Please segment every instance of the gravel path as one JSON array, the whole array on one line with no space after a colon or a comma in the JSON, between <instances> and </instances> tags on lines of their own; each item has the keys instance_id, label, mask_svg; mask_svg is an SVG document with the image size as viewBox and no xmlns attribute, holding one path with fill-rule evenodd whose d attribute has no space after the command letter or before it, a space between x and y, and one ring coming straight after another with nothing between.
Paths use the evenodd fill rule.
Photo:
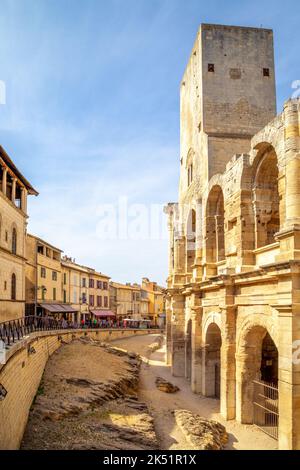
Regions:
<instances>
[{"instance_id":1,"label":"gravel path","mask_svg":"<svg viewBox=\"0 0 300 470\"><path fill-rule=\"evenodd\" d=\"M143 363L141 371L139 395L141 400L146 402L154 417L155 428L159 439L161 449L166 450L189 450L189 445L175 422L172 410L177 409L185 409L206 418L211 418L224 424L229 435L229 442L226 449L248 450L272 450L277 449L277 442L253 426L239 424L235 421L225 421L219 413L219 401L215 399L207 398L195 394L191 392L190 385L184 378L175 378L171 376L170 368L166 366L164 362L165 354L165 346L153 353L150 352L148 346L156 341L158 335L149 335L130 338L114 341L112 344L130 351L138 352L143 358ZM155 385L155 379L159 376L171 382L179 387L180 391L175 394L166 394L158 390Z\"/></svg>"}]
</instances>

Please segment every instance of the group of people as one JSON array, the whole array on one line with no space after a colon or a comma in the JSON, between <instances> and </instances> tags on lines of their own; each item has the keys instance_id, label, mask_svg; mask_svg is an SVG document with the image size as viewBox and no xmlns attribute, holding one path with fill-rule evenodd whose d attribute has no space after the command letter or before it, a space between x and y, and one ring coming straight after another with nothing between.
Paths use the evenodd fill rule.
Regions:
<instances>
[{"instance_id":1,"label":"group of people","mask_svg":"<svg viewBox=\"0 0 300 470\"><path fill-rule=\"evenodd\" d=\"M115 329L126 328L132 328L136 329L141 328L141 322L137 321L133 321L129 322L125 320L120 320L108 318L97 319L97 318L82 319L80 322L74 322L66 318L62 318L61 323L61 327L64 329L70 329L85 328L89 329L96 328L104 329L105 328L110 329L117 328ZM143 324L145 328L151 328L150 323Z\"/></svg>"},{"instance_id":2,"label":"group of people","mask_svg":"<svg viewBox=\"0 0 300 470\"><path fill-rule=\"evenodd\" d=\"M106 318L102 319L98 319L94 318L94 319L81 320L80 325L83 328L116 328L120 327L119 323L121 323L119 321Z\"/></svg>"}]
</instances>

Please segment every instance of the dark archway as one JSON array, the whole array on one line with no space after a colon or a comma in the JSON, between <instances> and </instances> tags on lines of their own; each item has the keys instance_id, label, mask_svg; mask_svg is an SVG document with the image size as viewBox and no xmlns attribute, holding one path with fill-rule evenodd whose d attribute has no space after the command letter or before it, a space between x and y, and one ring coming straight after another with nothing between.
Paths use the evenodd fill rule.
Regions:
<instances>
[{"instance_id":1,"label":"dark archway","mask_svg":"<svg viewBox=\"0 0 300 470\"><path fill-rule=\"evenodd\" d=\"M258 157L259 159L255 172L253 184L255 221L255 247L258 248L271 244L275 242L275 235L280 229L280 201L278 185L278 164L276 152L272 146L269 145L264 147L263 146L262 155Z\"/></svg>"},{"instance_id":2,"label":"dark archway","mask_svg":"<svg viewBox=\"0 0 300 470\"><path fill-rule=\"evenodd\" d=\"M208 328L206 333L205 342L205 396L212 397L220 398L220 378L221 350L222 340L221 335L221 331L218 325L214 323L211 323Z\"/></svg>"},{"instance_id":3,"label":"dark archway","mask_svg":"<svg viewBox=\"0 0 300 470\"><path fill-rule=\"evenodd\" d=\"M273 340L267 330L262 326L258 325L252 327L246 334L239 352L242 361L241 374L241 397L240 395L241 419L241 423L254 424L254 414L255 410L254 403L259 404L259 399L264 398L263 394L268 394L269 386L272 393L273 399L278 399L278 393L272 391L272 387L277 388L278 380L278 350ZM266 399L269 397L266 395Z\"/></svg>"}]
</instances>

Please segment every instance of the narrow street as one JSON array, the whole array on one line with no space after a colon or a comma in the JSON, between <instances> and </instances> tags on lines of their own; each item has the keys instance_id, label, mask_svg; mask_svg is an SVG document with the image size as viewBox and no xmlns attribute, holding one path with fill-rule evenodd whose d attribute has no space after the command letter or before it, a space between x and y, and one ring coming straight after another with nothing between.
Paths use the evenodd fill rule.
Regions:
<instances>
[{"instance_id":1,"label":"narrow street","mask_svg":"<svg viewBox=\"0 0 300 470\"><path fill-rule=\"evenodd\" d=\"M155 429L160 443L160 448L166 450L185 450L190 448L183 434L176 424L172 411L176 409L186 409L205 418L209 418L218 421L224 425L229 435L229 442L225 449L229 450L277 450L277 442L253 426L243 425L233 421L225 421L219 413L219 400L207 398L192 393L189 383L183 378L175 378L171 376L170 368L164 364L165 352L165 345L153 353L149 352L149 345L156 341L159 335L149 335L113 341L112 345L139 353L143 358L143 364L141 370L139 395L141 400L146 402L154 418ZM180 387L180 391L174 394L167 394L158 390L155 385L156 377L161 377Z\"/></svg>"}]
</instances>

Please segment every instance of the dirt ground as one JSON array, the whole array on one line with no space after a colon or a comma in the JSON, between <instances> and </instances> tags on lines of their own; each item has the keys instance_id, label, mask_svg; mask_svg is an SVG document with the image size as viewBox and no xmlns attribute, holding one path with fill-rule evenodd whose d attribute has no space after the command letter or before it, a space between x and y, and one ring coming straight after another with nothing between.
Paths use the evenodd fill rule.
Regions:
<instances>
[{"instance_id":1,"label":"dirt ground","mask_svg":"<svg viewBox=\"0 0 300 470\"><path fill-rule=\"evenodd\" d=\"M234 421L225 422L219 413L219 400L202 397L191 392L190 385L184 378L175 378L171 376L170 368L164 364L165 346L160 335L151 334L113 341L107 347L98 343L81 340L61 347L49 360L34 403L32 407L21 447L23 449L87 449L124 450L153 449L170 450L190 450L191 447L175 420L173 410L186 410L205 418L214 419L225 426L229 437L226 449L253 450L259 449L268 450L277 448L277 442L253 426L242 425ZM155 382L158 376L177 386L180 390L174 394L167 394L157 389ZM142 362L136 355L142 356Z\"/></svg>"},{"instance_id":2,"label":"dirt ground","mask_svg":"<svg viewBox=\"0 0 300 470\"><path fill-rule=\"evenodd\" d=\"M133 354L127 355L126 351L113 350L102 346L98 343L78 341L62 346L49 360L35 400L30 412L29 418L21 446L22 450L70 450L74 449L89 450L125 450L156 449L158 446L152 418L146 405L138 400L137 391L139 376L140 360Z\"/></svg>"},{"instance_id":3,"label":"dirt ground","mask_svg":"<svg viewBox=\"0 0 300 470\"><path fill-rule=\"evenodd\" d=\"M229 440L226 450L272 450L277 449L277 442L253 426L239 424L235 421L225 421L219 413L219 400L202 397L191 392L190 385L185 379L172 377L170 370L164 363L165 351L165 346L150 355L148 346L155 341L156 335L129 338L115 341L112 344L130 351L135 351L143 357L143 362L140 374L139 399L147 404L154 418L154 423L161 450L189 450L189 445L184 436L176 424L172 411L176 409L186 409L207 418L213 419L224 424L229 435ZM171 382L179 387L180 391L175 394L166 394L158 390L155 385L155 381L158 376Z\"/></svg>"}]
</instances>

